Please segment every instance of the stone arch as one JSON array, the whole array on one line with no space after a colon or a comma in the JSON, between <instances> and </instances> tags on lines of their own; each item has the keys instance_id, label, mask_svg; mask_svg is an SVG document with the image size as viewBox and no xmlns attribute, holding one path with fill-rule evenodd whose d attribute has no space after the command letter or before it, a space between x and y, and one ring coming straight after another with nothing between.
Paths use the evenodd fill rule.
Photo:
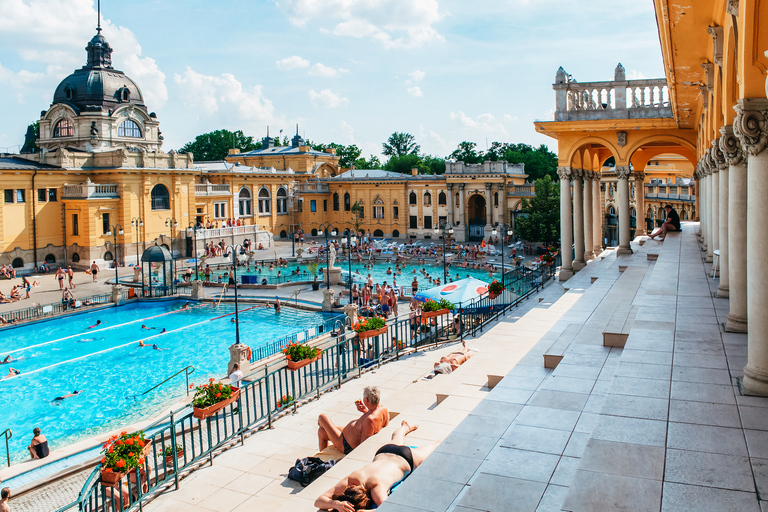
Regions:
<instances>
[{"instance_id":1,"label":"stone arch","mask_svg":"<svg viewBox=\"0 0 768 512\"><path fill-rule=\"evenodd\" d=\"M312 173L319 178L327 178L332 177L336 175L338 171L338 167L331 164L327 162L323 162L318 164L313 168Z\"/></svg>"},{"instance_id":2,"label":"stone arch","mask_svg":"<svg viewBox=\"0 0 768 512\"><path fill-rule=\"evenodd\" d=\"M394 231L393 229L392 235L394 238L398 238L400 235L400 234L399 230L395 229Z\"/></svg>"},{"instance_id":3,"label":"stone arch","mask_svg":"<svg viewBox=\"0 0 768 512\"><path fill-rule=\"evenodd\" d=\"M614 145L607 140L601 137L592 136L580 139L578 143L571 147L565 159L559 159L559 165L581 168L584 148L593 150L598 149L603 149L606 151L618 161L619 150ZM573 164L575 158L579 161L579 165Z\"/></svg>"},{"instance_id":4,"label":"stone arch","mask_svg":"<svg viewBox=\"0 0 768 512\"><path fill-rule=\"evenodd\" d=\"M695 144L683 138L672 135L650 135L634 142L630 147L627 153L628 161L631 161L633 154L641 149L645 149L652 153L657 148L659 150L656 154L669 153L675 153L685 157L695 166L697 162ZM658 145L658 148L653 147ZM676 151L674 147L678 148Z\"/></svg>"},{"instance_id":5,"label":"stone arch","mask_svg":"<svg viewBox=\"0 0 768 512\"><path fill-rule=\"evenodd\" d=\"M374 237L383 237L384 235L383 231L380 229L376 229L373 234Z\"/></svg>"},{"instance_id":6,"label":"stone arch","mask_svg":"<svg viewBox=\"0 0 768 512\"><path fill-rule=\"evenodd\" d=\"M12 260L11 266L14 268L20 268L24 267L24 262L22 258L18 257L17 257Z\"/></svg>"}]
</instances>

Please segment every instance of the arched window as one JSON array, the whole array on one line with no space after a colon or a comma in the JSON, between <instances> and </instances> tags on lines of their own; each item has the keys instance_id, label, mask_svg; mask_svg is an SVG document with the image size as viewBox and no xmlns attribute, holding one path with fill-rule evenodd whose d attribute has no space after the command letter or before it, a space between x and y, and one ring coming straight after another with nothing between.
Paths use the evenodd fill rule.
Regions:
<instances>
[{"instance_id":1,"label":"arched window","mask_svg":"<svg viewBox=\"0 0 768 512\"><path fill-rule=\"evenodd\" d=\"M51 264L55 263L56 259L54 255L53 254L49 254L45 256L45 263L50 264Z\"/></svg>"},{"instance_id":2,"label":"arched window","mask_svg":"<svg viewBox=\"0 0 768 512\"><path fill-rule=\"evenodd\" d=\"M283 239L287 238L287 232L285 230L281 230L280 234L280 238Z\"/></svg>"},{"instance_id":3,"label":"arched window","mask_svg":"<svg viewBox=\"0 0 768 512\"><path fill-rule=\"evenodd\" d=\"M447 205L447 199L446 194L442 191L441 191L438 196L438 205Z\"/></svg>"},{"instance_id":4,"label":"arched window","mask_svg":"<svg viewBox=\"0 0 768 512\"><path fill-rule=\"evenodd\" d=\"M657 215L659 220L660 219L665 220L666 218L666 211L663 207L659 207Z\"/></svg>"},{"instance_id":5,"label":"arched window","mask_svg":"<svg viewBox=\"0 0 768 512\"><path fill-rule=\"evenodd\" d=\"M15 268L22 268L24 265L23 259L21 258L15 258L12 262L12 267Z\"/></svg>"},{"instance_id":6,"label":"arched window","mask_svg":"<svg viewBox=\"0 0 768 512\"><path fill-rule=\"evenodd\" d=\"M634 208L630 208L630 217L636 217L636 209Z\"/></svg>"},{"instance_id":7,"label":"arched window","mask_svg":"<svg viewBox=\"0 0 768 512\"><path fill-rule=\"evenodd\" d=\"M455 195L455 207L460 207L460 194L457 192Z\"/></svg>"},{"instance_id":8,"label":"arched window","mask_svg":"<svg viewBox=\"0 0 768 512\"><path fill-rule=\"evenodd\" d=\"M409 195L409 205L417 205L417 197L416 193L412 191Z\"/></svg>"},{"instance_id":9,"label":"arched window","mask_svg":"<svg viewBox=\"0 0 768 512\"><path fill-rule=\"evenodd\" d=\"M271 209L270 207L271 203L271 199L269 190L265 187L262 187L259 191L258 197L259 205L259 213L262 214L270 213Z\"/></svg>"},{"instance_id":10,"label":"arched window","mask_svg":"<svg viewBox=\"0 0 768 512\"><path fill-rule=\"evenodd\" d=\"M376 237L383 237L384 235L383 231L379 229L378 229L374 231L373 236Z\"/></svg>"},{"instance_id":11,"label":"arched window","mask_svg":"<svg viewBox=\"0 0 768 512\"><path fill-rule=\"evenodd\" d=\"M139 127L134 121L130 120L125 120L119 125L118 130L118 137L124 137L141 138L142 136L141 131Z\"/></svg>"},{"instance_id":12,"label":"arched window","mask_svg":"<svg viewBox=\"0 0 768 512\"><path fill-rule=\"evenodd\" d=\"M170 204L169 191L164 185L158 184L153 187L151 191L151 210L170 210Z\"/></svg>"},{"instance_id":13,"label":"arched window","mask_svg":"<svg viewBox=\"0 0 768 512\"><path fill-rule=\"evenodd\" d=\"M317 229L312 229L311 231L311 235L314 237L317 236Z\"/></svg>"},{"instance_id":14,"label":"arched window","mask_svg":"<svg viewBox=\"0 0 768 512\"><path fill-rule=\"evenodd\" d=\"M75 253L73 253L72 258L72 262L75 263L76 263L80 261L80 257L79 254Z\"/></svg>"},{"instance_id":15,"label":"arched window","mask_svg":"<svg viewBox=\"0 0 768 512\"><path fill-rule=\"evenodd\" d=\"M344 197L344 211L350 211L351 209L351 201L350 194L345 192Z\"/></svg>"},{"instance_id":16,"label":"arched window","mask_svg":"<svg viewBox=\"0 0 768 512\"><path fill-rule=\"evenodd\" d=\"M606 210L607 214L614 215L615 215L615 210L613 206L609 205Z\"/></svg>"},{"instance_id":17,"label":"arched window","mask_svg":"<svg viewBox=\"0 0 768 512\"><path fill-rule=\"evenodd\" d=\"M494 207L498 207L499 205L499 196L498 192L495 192L494 195Z\"/></svg>"},{"instance_id":18,"label":"arched window","mask_svg":"<svg viewBox=\"0 0 768 512\"><path fill-rule=\"evenodd\" d=\"M113 260L113 256L111 252L107 251L104 256L104 260L107 261L111 261Z\"/></svg>"},{"instance_id":19,"label":"arched window","mask_svg":"<svg viewBox=\"0 0 768 512\"><path fill-rule=\"evenodd\" d=\"M335 192L333 195L333 200L332 205L333 211L339 211L339 194Z\"/></svg>"},{"instance_id":20,"label":"arched window","mask_svg":"<svg viewBox=\"0 0 768 512\"><path fill-rule=\"evenodd\" d=\"M74 136L74 126L72 122L68 119L61 119L55 126L53 132L53 137L67 137Z\"/></svg>"},{"instance_id":21,"label":"arched window","mask_svg":"<svg viewBox=\"0 0 768 512\"><path fill-rule=\"evenodd\" d=\"M393 230L392 235L395 239L396 238L400 236L399 230Z\"/></svg>"},{"instance_id":22,"label":"arched window","mask_svg":"<svg viewBox=\"0 0 768 512\"><path fill-rule=\"evenodd\" d=\"M239 216L252 216L252 198L251 191L246 187L242 187L239 193Z\"/></svg>"},{"instance_id":23,"label":"arched window","mask_svg":"<svg viewBox=\"0 0 768 512\"><path fill-rule=\"evenodd\" d=\"M426 206L431 206L432 203L431 198L431 194L428 192L426 192L423 197L423 204Z\"/></svg>"},{"instance_id":24,"label":"arched window","mask_svg":"<svg viewBox=\"0 0 768 512\"><path fill-rule=\"evenodd\" d=\"M284 213L288 213L287 208L287 192L284 187L280 187L277 192L277 214Z\"/></svg>"}]
</instances>

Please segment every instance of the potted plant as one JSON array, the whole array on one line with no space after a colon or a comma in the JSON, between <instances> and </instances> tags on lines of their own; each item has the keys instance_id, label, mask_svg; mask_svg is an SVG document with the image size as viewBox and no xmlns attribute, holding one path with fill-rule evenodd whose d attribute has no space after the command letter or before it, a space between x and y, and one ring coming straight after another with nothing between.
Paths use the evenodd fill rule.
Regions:
<instances>
[{"instance_id":1,"label":"potted plant","mask_svg":"<svg viewBox=\"0 0 768 512\"><path fill-rule=\"evenodd\" d=\"M190 387L195 389L195 394L192 402L194 417L202 420L207 418L217 413L217 412L238 399L240 390L228 384L215 383L213 378L210 378L208 383L195 387L192 384Z\"/></svg>"},{"instance_id":2,"label":"potted plant","mask_svg":"<svg viewBox=\"0 0 768 512\"><path fill-rule=\"evenodd\" d=\"M106 486L114 486L123 476L143 466L151 444L145 437L143 431L133 433L123 432L119 435L112 436L102 446L101 473L101 483Z\"/></svg>"},{"instance_id":3,"label":"potted plant","mask_svg":"<svg viewBox=\"0 0 768 512\"><path fill-rule=\"evenodd\" d=\"M488 287L489 297L493 299L497 298L505 289L504 285L500 282L494 279Z\"/></svg>"},{"instance_id":4,"label":"potted plant","mask_svg":"<svg viewBox=\"0 0 768 512\"><path fill-rule=\"evenodd\" d=\"M551 266L554 262L555 258L553 254L548 252L542 256L542 260L545 264L547 266Z\"/></svg>"},{"instance_id":5,"label":"potted plant","mask_svg":"<svg viewBox=\"0 0 768 512\"><path fill-rule=\"evenodd\" d=\"M444 299L437 301L429 299L422 306L422 318L431 318L447 314L450 310L455 309L455 305Z\"/></svg>"},{"instance_id":6,"label":"potted plant","mask_svg":"<svg viewBox=\"0 0 768 512\"><path fill-rule=\"evenodd\" d=\"M290 395L283 395L281 399L276 404L277 408L279 408L290 405L293 401L293 397Z\"/></svg>"},{"instance_id":7,"label":"potted plant","mask_svg":"<svg viewBox=\"0 0 768 512\"><path fill-rule=\"evenodd\" d=\"M311 276L313 276L312 288L316 291L319 290L318 274L318 270L319 266L318 263L312 262L307 265L307 269Z\"/></svg>"},{"instance_id":8,"label":"potted plant","mask_svg":"<svg viewBox=\"0 0 768 512\"><path fill-rule=\"evenodd\" d=\"M294 371L306 366L319 359L323 352L321 349L314 347L310 347L308 344L294 343L289 344L283 348L282 352L285 354L287 361L289 370Z\"/></svg>"},{"instance_id":9,"label":"potted plant","mask_svg":"<svg viewBox=\"0 0 768 512\"><path fill-rule=\"evenodd\" d=\"M379 316L375 316L370 318L364 319L353 325L353 329L357 332L357 336L361 340L377 336L386 333L388 328L385 319Z\"/></svg>"},{"instance_id":10,"label":"potted plant","mask_svg":"<svg viewBox=\"0 0 768 512\"><path fill-rule=\"evenodd\" d=\"M168 446L164 449L163 453L165 460L167 466L173 466L173 446ZM176 443L176 459L183 457L184 451L182 445Z\"/></svg>"}]
</instances>

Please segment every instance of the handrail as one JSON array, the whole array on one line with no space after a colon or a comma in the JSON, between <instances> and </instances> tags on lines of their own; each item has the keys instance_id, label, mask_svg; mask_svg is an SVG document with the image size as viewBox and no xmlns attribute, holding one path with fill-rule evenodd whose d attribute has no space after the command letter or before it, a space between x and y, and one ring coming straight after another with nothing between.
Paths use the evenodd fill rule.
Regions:
<instances>
[{"instance_id":1,"label":"handrail","mask_svg":"<svg viewBox=\"0 0 768 512\"><path fill-rule=\"evenodd\" d=\"M187 367L183 368L172 375L163 381L144 392L138 396L143 396L167 382L180 373L185 372L186 384L186 392L189 397L189 375L195 372L195 367L192 365L188 365ZM191 371L189 370L191 367Z\"/></svg>"},{"instance_id":2,"label":"handrail","mask_svg":"<svg viewBox=\"0 0 768 512\"><path fill-rule=\"evenodd\" d=\"M291 294L287 300L288 303L293 297L295 300L295 305L297 308L298 304L298 296L301 290L299 289L297 289Z\"/></svg>"},{"instance_id":3,"label":"handrail","mask_svg":"<svg viewBox=\"0 0 768 512\"><path fill-rule=\"evenodd\" d=\"M6 449L7 461L7 465L9 468L11 464L10 460L9 443L9 439L12 438L12 432L10 428L7 428L6 430L1 433L0 432L0 436L6 437L5 438Z\"/></svg>"},{"instance_id":4,"label":"handrail","mask_svg":"<svg viewBox=\"0 0 768 512\"><path fill-rule=\"evenodd\" d=\"M228 283L223 283L222 292L220 296L219 300L216 306L218 308L220 305L223 299L224 294L228 291Z\"/></svg>"}]
</instances>

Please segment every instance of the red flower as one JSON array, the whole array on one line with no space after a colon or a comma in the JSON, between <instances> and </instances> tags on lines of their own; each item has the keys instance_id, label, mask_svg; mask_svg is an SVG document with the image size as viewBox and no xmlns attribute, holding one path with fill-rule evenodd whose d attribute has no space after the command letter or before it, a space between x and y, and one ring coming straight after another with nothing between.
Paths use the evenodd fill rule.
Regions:
<instances>
[{"instance_id":1,"label":"red flower","mask_svg":"<svg viewBox=\"0 0 768 512\"><path fill-rule=\"evenodd\" d=\"M209 382L214 382L214 378L209 378Z\"/></svg>"},{"instance_id":2,"label":"red flower","mask_svg":"<svg viewBox=\"0 0 768 512\"><path fill-rule=\"evenodd\" d=\"M221 396L221 393L217 393L215 397L218 398Z\"/></svg>"},{"instance_id":3,"label":"red flower","mask_svg":"<svg viewBox=\"0 0 768 512\"><path fill-rule=\"evenodd\" d=\"M190 385L190 389L194 389L194 385L192 385L194 384Z\"/></svg>"},{"instance_id":4,"label":"red flower","mask_svg":"<svg viewBox=\"0 0 768 512\"><path fill-rule=\"evenodd\" d=\"M145 446L145 442L141 440L138 440L137 443L140 447L144 447Z\"/></svg>"},{"instance_id":5,"label":"red flower","mask_svg":"<svg viewBox=\"0 0 768 512\"><path fill-rule=\"evenodd\" d=\"M128 432L124 431L119 435L124 436L128 434L126 433Z\"/></svg>"},{"instance_id":6,"label":"red flower","mask_svg":"<svg viewBox=\"0 0 768 512\"><path fill-rule=\"evenodd\" d=\"M120 468L124 467L126 464L127 463L123 460L121 459L117 461L115 465Z\"/></svg>"},{"instance_id":7,"label":"red flower","mask_svg":"<svg viewBox=\"0 0 768 512\"><path fill-rule=\"evenodd\" d=\"M110 454L114 452L114 447L112 446L110 446L108 452L109 454L110 452Z\"/></svg>"},{"instance_id":8,"label":"red flower","mask_svg":"<svg viewBox=\"0 0 768 512\"><path fill-rule=\"evenodd\" d=\"M105 464L106 463L106 459L104 458L102 458L101 461L102 464Z\"/></svg>"},{"instance_id":9,"label":"red flower","mask_svg":"<svg viewBox=\"0 0 768 512\"><path fill-rule=\"evenodd\" d=\"M134 452L129 452L129 457L133 457L135 456Z\"/></svg>"},{"instance_id":10,"label":"red flower","mask_svg":"<svg viewBox=\"0 0 768 512\"><path fill-rule=\"evenodd\" d=\"M102 469L104 470L102 471L106 473L111 473L112 471L112 469L107 467L107 468Z\"/></svg>"},{"instance_id":11,"label":"red flower","mask_svg":"<svg viewBox=\"0 0 768 512\"><path fill-rule=\"evenodd\" d=\"M142 465L143 465L145 461L144 457L140 457L138 461L139 464Z\"/></svg>"},{"instance_id":12,"label":"red flower","mask_svg":"<svg viewBox=\"0 0 768 512\"><path fill-rule=\"evenodd\" d=\"M129 445L133 445L134 442L132 438L131 440L130 438L125 441L125 444Z\"/></svg>"}]
</instances>

